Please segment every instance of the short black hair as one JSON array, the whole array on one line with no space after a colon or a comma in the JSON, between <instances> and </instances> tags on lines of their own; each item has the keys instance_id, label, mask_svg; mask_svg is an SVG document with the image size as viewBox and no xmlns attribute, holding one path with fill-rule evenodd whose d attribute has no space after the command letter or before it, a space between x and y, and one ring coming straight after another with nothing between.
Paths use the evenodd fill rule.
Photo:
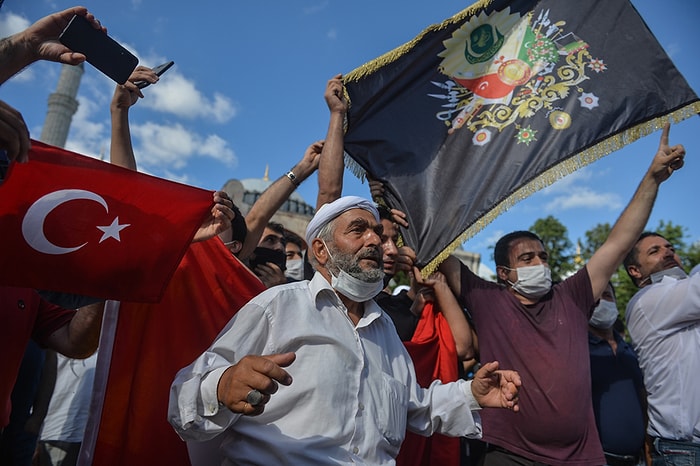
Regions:
<instances>
[{"instance_id":1,"label":"short black hair","mask_svg":"<svg viewBox=\"0 0 700 466\"><path fill-rule=\"evenodd\" d=\"M623 264L626 271L629 265L634 265L639 266L639 250L638 245L641 241L647 237L653 236L660 237L666 240L666 238L656 232L646 231L639 236L633 247L628 253L624 259Z\"/></svg>"},{"instance_id":2,"label":"short black hair","mask_svg":"<svg viewBox=\"0 0 700 466\"><path fill-rule=\"evenodd\" d=\"M231 222L232 232L232 241L238 241L244 243L247 236L247 225L244 217L241 212L239 208L234 204L232 208L234 212L234 217Z\"/></svg>"},{"instance_id":3,"label":"short black hair","mask_svg":"<svg viewBox=\"0 0 700 466\"><path fill-rule=\"evenodd\" d=\"M509 256L511 246L513 242L522 238L532 239L538 241L544 245L540 237L534 233L526 230L519 230L507 234L500 238L497 242L494 249L494 261L497 266L502 266L511 267Z\"/></svg>"},{"instance_id":4,"label":"short black hair","mask_svg":"<svg viewBox=\"0 0 700 466\"><path fill-rule=\"evenodd\" d=\"M298 246L300 251L303 251L305 248L305 241L297 234L289 230L285 229L284 233L285 243L286 244L292 243Z\"/></svg>"},{"instance_id":5,"label":"short black hair","mask_svg":"<svg viewBox=\"0 0 700 466\"><path fill-rule=\"evenodd\" d=\"M378 204L376 205L379 215L380 219L388 220L393 221L393 216L390 208L382 204Z\"/></svg>"},{"instance_id":6,"label":"short black hair","mask_svg":"<svg viewBox=\"0 0 700 466\"><path fill-rule=\"evenodd\" d=\"M281 223L269 221L266 227L274 231L284 237L285 235L285 229L283 225Z\"/></svg>"}]
</instances>

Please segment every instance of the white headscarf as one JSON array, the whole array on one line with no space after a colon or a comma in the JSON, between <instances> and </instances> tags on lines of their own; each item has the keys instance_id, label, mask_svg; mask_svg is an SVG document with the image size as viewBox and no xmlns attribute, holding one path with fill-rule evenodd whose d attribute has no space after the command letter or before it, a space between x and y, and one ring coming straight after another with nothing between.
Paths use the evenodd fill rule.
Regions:
<instances>
[{"instance_id":1,"label":"white headscarf","mask_svg":"<svg viewBox=\"0 0 700 466\"><path fill-rule=\"evenodd\" d=\"M371 212L378 224L380 221L378 210L372 202L361 197L355 196L344 196L332 202L322 205L318 210L307 226L305 238L308 245L311 246L312 242L318 235L321 230L331 221L346 211L359 208Z\"/></svg>"}]
</instances>

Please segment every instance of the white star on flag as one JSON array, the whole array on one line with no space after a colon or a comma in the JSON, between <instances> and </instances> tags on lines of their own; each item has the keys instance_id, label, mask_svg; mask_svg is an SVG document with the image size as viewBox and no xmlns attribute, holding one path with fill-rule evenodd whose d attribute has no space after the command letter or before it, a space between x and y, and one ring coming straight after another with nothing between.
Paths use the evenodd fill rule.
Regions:
<instances>
[{"instance_id":1,"label":"white star on flag","mask_svg":"<svg viewBox=\"0 0 700 466\"><path fill-rule=\"evenodd\" d=\"M598 106L598 97L591 93L583 93L578 99L580 102L581 107L593 110L592 109Z\"/></svg>"},{"instance_id":2,"label":"white star on flag","mask_svg":"<svg viewBox=\"0 0 700 466\"><path fill-rule=\"evenodd\" d=\"M119 220L118 215L109 226L96 226L100 230L104 232L99 242L100 244L104 241L109 238L113 238L120 242L120 231L131 225L129 224L119 224Z\"/></svg>"}]
</instances>

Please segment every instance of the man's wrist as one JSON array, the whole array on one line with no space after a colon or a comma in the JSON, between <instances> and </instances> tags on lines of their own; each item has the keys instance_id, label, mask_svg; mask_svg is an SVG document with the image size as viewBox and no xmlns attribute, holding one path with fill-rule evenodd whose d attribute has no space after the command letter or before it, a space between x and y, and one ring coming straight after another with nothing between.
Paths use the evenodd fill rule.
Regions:
<instances>
[{"instance_id":1,"label":"man's wrist","mask_svg":"<svg viewBox=\"0 0 700 466\"><path fill-rule=\"evenodd\" d=\"M474 380L470 380L462 385L463 392L467 398L468 406L471 411L477 411L482 409L482 408L473 392L472 385Z\"/></svg>"},{"instance_id":2,"label":"man's wrist","mask_svg":"<svg viewBox=\"0 0 700 466\"><path fill-rule=\"evenodd\" d=\"M300 186L301 182L300 178L295 174L293 170L289 170L285 175L295 188L297 188Z\"/></svg>"}]
</instances>

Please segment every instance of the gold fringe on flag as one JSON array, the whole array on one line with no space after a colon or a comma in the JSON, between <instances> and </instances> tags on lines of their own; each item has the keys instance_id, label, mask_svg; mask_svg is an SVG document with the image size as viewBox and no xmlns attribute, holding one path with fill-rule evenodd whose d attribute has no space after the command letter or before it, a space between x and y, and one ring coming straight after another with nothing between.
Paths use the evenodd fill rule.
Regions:
<instances>
[{"instance_id":1,"label":"gold fringe on flag","mask_svg":"<svg viewBox=\"0 0 700 466\"><path fill-rule=\"evenodd\" d=\"M482 10L490 4L493 0L480 0L465 9L440 23L434 24L428 27L417 36L410 41L360 66L343 77L345 82L354 81L358 81L363 78L374 73L383 67L395 61L412 50L418 42L422 40L424 36L434 31L438 31L444 29L453 24L461 21L466 17L474 15L478 10Z\"/></svg>"},{"instance_id":2,"label":"gold fringe on flag","mask_svg":"<svg viewBox=\"0 0 700 466\"><path fill-rule=\"evenodd\" d=\"M637 125L606 139L587 149L572 156L544 172L536 178L518 189L470 226L420 271L424 276L428 276L435 271L441 262L463 243L481 231L497 217L522 200L568 175L635 141L660 129L668 122L677 123L700 113L700 100L665 115Z\"/></svg>"}]
</instances>

